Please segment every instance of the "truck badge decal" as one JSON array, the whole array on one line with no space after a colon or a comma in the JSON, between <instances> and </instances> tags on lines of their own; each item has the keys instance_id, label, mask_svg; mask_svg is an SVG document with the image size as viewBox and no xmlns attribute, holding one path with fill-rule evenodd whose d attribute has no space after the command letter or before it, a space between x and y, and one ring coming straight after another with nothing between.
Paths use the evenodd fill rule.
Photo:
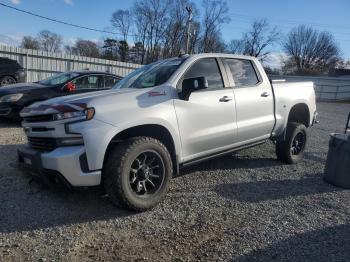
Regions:
<instances>
[{"instance_id":1,"label":"truck badge decal","mask_svg":"<svg viewBox=\"0 0 350 262\"><path fill-rule=\"evenodd\" d=\"M165 96L166 94L166 92L164 91L160 92L156 91L151 91L149 92L148 93L149 98L150 97L161 96Z\"/></svg>"}]
</instances>

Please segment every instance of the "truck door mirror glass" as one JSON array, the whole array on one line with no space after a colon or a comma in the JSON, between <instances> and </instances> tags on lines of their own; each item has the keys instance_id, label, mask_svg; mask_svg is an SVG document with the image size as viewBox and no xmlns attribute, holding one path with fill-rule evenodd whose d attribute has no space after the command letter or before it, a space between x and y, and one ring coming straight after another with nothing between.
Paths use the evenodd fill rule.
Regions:
<instances>
[{"instance_id":1,"label":"truck door mirror glass","mask_svg":"<svg viewBox=\"0 0 350 262\"><path fill-rule=\"evenodd\" d=\"M186 100L188 100L189 97L192 92L199 90L208 88L208 82L205 76L201 77L189 78L183 80L182 83L182 90L180 94L180 98Z\"/></svg>"}]
</instances>

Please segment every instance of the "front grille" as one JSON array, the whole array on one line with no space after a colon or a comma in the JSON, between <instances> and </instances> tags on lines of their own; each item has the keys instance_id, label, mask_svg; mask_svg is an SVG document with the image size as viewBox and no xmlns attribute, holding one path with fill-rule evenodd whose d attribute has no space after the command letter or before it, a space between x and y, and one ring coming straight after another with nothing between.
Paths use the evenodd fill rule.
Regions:
<instances>
[{"instance_id":1,"label":"front grille","mask_svg":"<svg viewBox=\"0 0 350 262\"><path fill-rule=\"evenodd\" d=\"M44 115L28 116L23 118L25 122L44 122L53 121L54 119L53 120L53 115L51 114L47 114L49 115Z\"/></svg>"},{"instance_id":2,"label":"front grille","mask_svg":"<svg viewBox=\"0 0 350 262\"><path fill-rule=\"evenodd\" d=\"M54 150L57 146L56 139L54 138L36 137L28 137L28 142L29 146L35 149L46 151L50 151Z\"/></svg>"}]
</instances>

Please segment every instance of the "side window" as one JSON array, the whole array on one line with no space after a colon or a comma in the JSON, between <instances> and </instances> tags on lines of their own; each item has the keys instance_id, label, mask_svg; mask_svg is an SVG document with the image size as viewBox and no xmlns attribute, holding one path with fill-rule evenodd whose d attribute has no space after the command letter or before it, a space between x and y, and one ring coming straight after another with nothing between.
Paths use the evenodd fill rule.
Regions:
<instances>
[{"instance_id":1,"label":"side window","mask_svg":"<svg viewBox=\"0 0 350 262\"><path fill-rule=\"evenodd\" d=\"M195 63L185 74L184 79L200 77L206 77L206 78L208 82L208 89L223 88L224 86L222 77L220 72L219 67L215 58L203 58Z\"/></svg>"},{"instance_id":2,"label":"side window","mask_svg":"<svg viewBox=\"0 0 350 262\"><path fill-rule=\"evenodd\" d=\"M93 89L104 88L103 76L95 75L93 76L84 76L76 79L72 81L76 86L76 89Z\"/></svg>"},{"instance_id":3,"label":"side window","mask_svg":"<svg viewBox=\"0 0 350 262\"><path fill-rule=\"evenodd\" d=\"M114 86L118 81L119 83L119 79L115 77L111 76L105 76L105 88L110 88Z\"/></svg>"},{"instance_id":4,"label":"side window","mask_svg":"<svg viewBox=\"0 0 350 262\"><path fill-rule=\"evenodd\" d=\"M251 86L256 85L259 81L259 80L256 73L251 61L250 60L236 59L225 59L229 67L233 77L235 84L235 86Z\"/></svg>"}]
</instances>

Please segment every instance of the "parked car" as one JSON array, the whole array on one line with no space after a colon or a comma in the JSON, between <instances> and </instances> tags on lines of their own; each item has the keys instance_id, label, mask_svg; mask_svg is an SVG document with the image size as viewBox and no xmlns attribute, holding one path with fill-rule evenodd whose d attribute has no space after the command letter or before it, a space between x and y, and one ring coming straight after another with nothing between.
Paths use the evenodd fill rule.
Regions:
<instances>
[{"instance_id":1,"label":"parked car","mask_svg":"<svg viewBox=\"0 0 350 262\"><path fill-rule=\"evenodd\" d=\"M179 172L180 168L245 148L259 145L270 139L276 143L276 153L278 158L287 164L298 163L302 157L307 141L308 128L314 124L317 114L313 82L286 83L280 82L271 84L259 61L252 57L223 54L198 54L163 60L143 67L131 73L117 84L112 90L91 94L84 94L50 100L34 104L22 110L23 124L29 143L18 151L20 165L49 181L62 181L71 186L94 186L102 184L112 200L115 204L141 211L151 208L163 198L168 188L171 177Z\"/></svg>"},{"instance_id":2,"label":"parked car","mask_svg":"<svg viewBox=\"0 0 350 262\"><path fill-rule=\"evenodd\" d=\"M25 80L26 74L24 69L23 68L17 61L6 58L0 58L0 87L17 83L26 81Z\"/></svg>"},{"instance_id":3,"label":"parked car","mask_svg":"<svg viewBox=\"0 0 350 262\"><path fill-rule=\"evenodd\" d=\"M32 83L26 83L16 84L6 87L0 88L0 116L14 120L20 120L19 113L22 108L38 101L43 101L51 98L81 93L105 90L110 88L116 84L122 77L113 74L84 70L82 71L74 71L57 74L47 79Z\"/></svg>"}]
</instances>

